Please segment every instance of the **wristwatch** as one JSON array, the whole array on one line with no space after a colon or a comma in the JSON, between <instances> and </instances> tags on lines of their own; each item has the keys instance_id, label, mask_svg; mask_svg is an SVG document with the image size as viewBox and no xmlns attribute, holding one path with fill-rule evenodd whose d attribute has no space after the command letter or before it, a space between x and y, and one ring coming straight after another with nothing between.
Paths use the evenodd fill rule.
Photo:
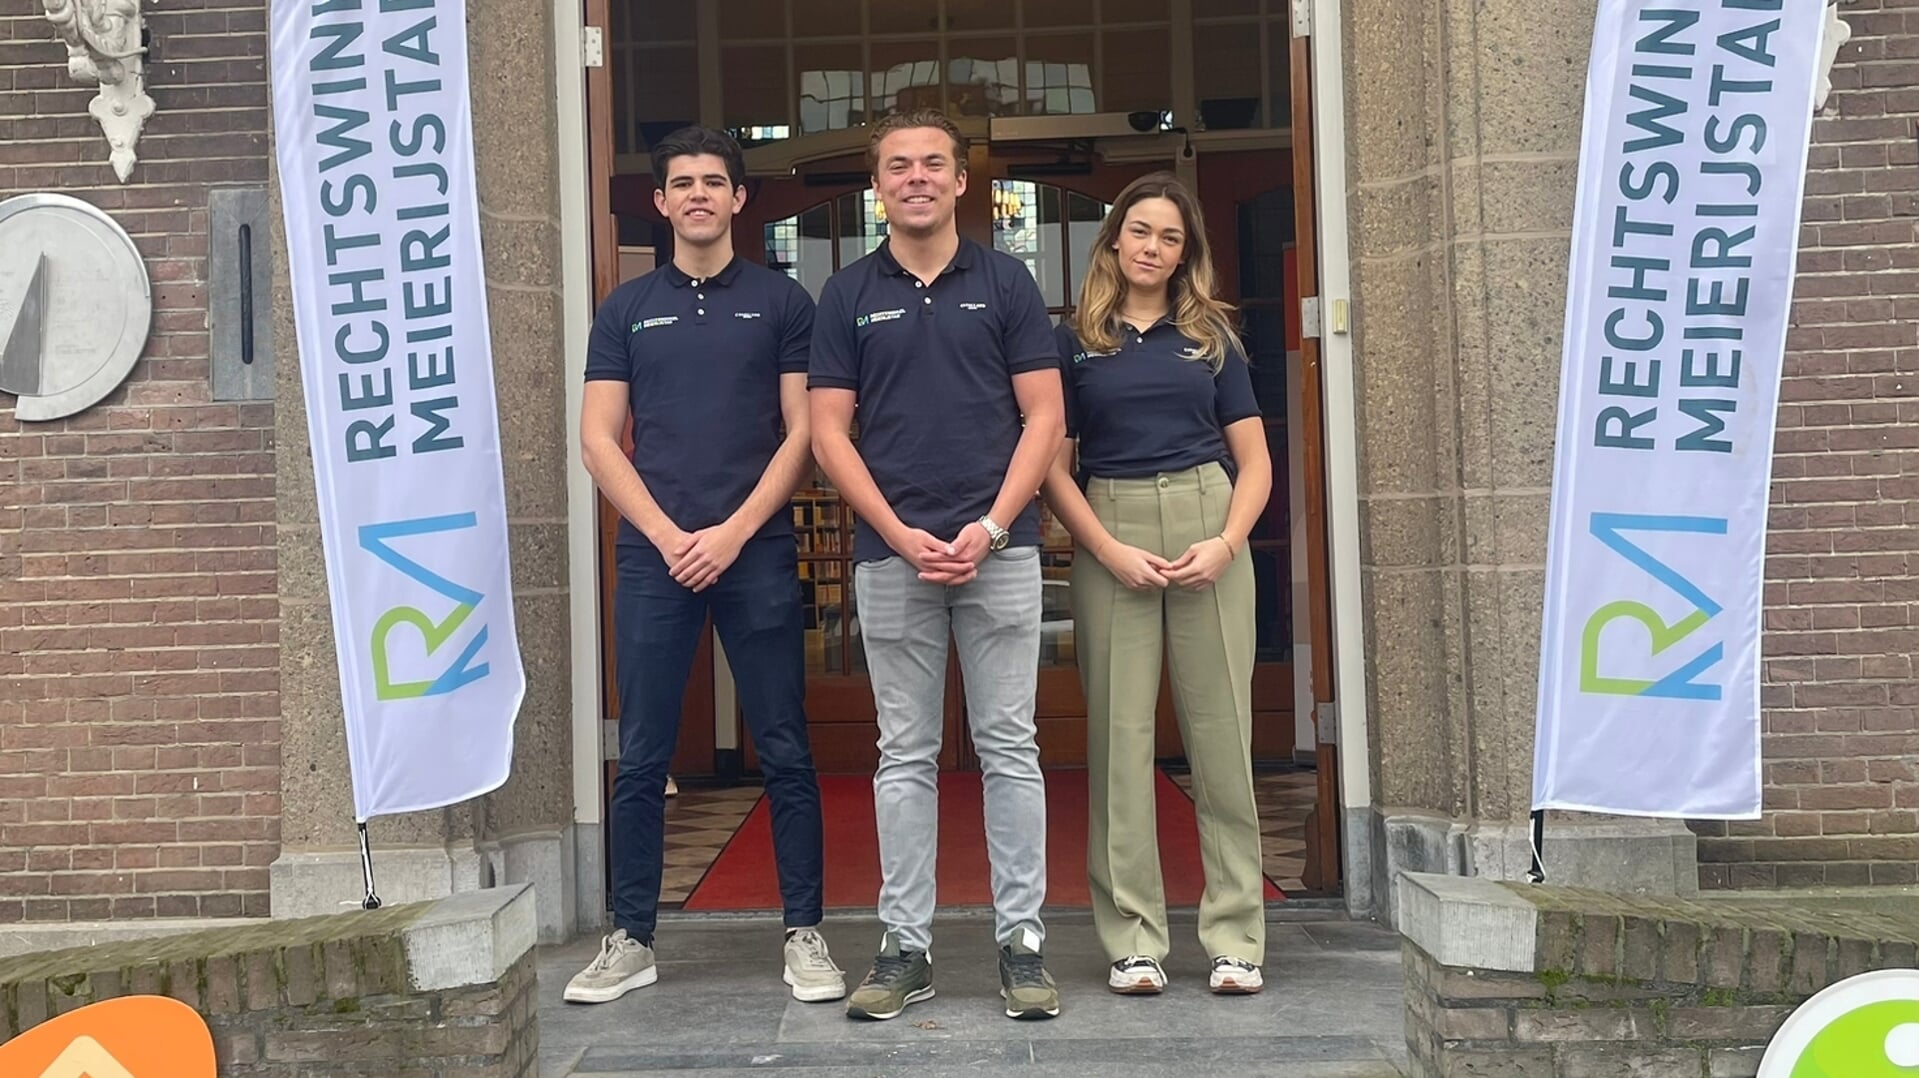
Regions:
<instances>
[{"instance_id":1,"label":"wristwatch","mask_svg":"<svg viewBox=\"0 0 1919 1078\"><path fill-rule=\"evenodd\" d=\"M983 516L976 521L988 533L990 541L990 550L996 551L1003 550L1008 544L1010 540L1010 532L1002 528L988 516Z\"/></svg>"}]
</instances>

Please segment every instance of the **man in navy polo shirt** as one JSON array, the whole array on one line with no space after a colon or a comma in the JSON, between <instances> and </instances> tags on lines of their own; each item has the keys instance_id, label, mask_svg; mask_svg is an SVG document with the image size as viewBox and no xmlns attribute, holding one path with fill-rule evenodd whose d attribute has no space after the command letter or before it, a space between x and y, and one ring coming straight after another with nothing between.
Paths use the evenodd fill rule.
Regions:
<instances>
[{"instance_id":1,"label":"man in navy polo shirt","mask_svg":"<svg viewBox=\"0 0 1919 1078\"><path fill-rule=\"evenodd\" d=\"M665 782L693 657L709 611L731 662L742 710L764 772L787 930L784 978L798 1000L817 1001L844 997L844 981L817 929L822 913L822 827L820 801L804 711L803 621L789 499L810 464L806 374L814 305L797 282L734 255L730 225L746 199L743 158L736 142L722 132L688 127L661 140L652 150L656 206L675 232L672 262L617 289L601 305L592 330L581 425L584 462L601 490L621 513L615 602L620 758L610 811L614 930L593 962L569 983L563 996L574 1002L606 1002L656 980L653 939L662 872ZM630 460L619 444L630 411L634 446Z\"/></svg>"},{"instance_id":2,"label":"man in navy polo shirt","mask_svg":"<svg viewBox=\"0 0 1919 1078\"><path fill-rule=\"evenodd\" d=\"M832 276L822 292L809 373L815 455L857 517L855 596L878 715L881 760L874 782L883 883L877 912L887 931L874 967L847 1003L849 1016L884 1020L932 994L930 959L938 820L937 780L949 631L958 644L973 742L981 760L1005 1013L1016 1018L1047 1018L1059 1013L1059 993L1041 958L1045 885L1045 795L1035 738L1041 583L1036 492L1064 434L1063 405L1056 346L1041 292L1021 262L958 236L955 203L966 187L966 139L945 114L924 110L882 119L871 135L868 155L875 189L886 210L890 237L877 251ZM857 409L860 443L848 436Z\"/></svg>"}]
</instances>

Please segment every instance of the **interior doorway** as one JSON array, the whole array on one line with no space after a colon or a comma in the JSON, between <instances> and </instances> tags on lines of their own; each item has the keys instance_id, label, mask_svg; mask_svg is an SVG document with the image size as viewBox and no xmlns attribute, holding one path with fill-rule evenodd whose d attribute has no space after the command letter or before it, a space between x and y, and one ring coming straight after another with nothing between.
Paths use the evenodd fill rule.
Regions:
<instances>
[{"instance_id":1,"label":"interior doorway","mask_svg":"<svg viewBox=\"0 0 1919 1078\"><path fill-rule=\"evenodd\" d=\"M606 28L607 66L588 72L597 297L621 279L601 251L625 252L631 266L671 259L671 236L653 210L646 144L687 121L729 128L749 149L748 201L734 228L737 253L790 274L815 296L829 274L872 251L885 238L885 217L865 175L863 123L895 106L941 105L975 136L958 220L962 234L1025 260L1056 319L1072 314L1087 249L1111 200L1135 176L1178 167L1200 194L1225 296L1240 309L1274 464L1275 492L1250 541L1259 585L1254 754L1261 768L1305 780L1313 808L1286 843L1302 862L1294 892L1329 893L1338 889L1336 755L1316 726L1331 700L1330 629L1317 344L1303 322L1302 302L1314 295L1310 143L1290 123L1310 101L1306 40L1291 38L1286 0L1132 1L1124 5L1022 0L991 6L943 0L925 6L931 23L893 26L878 0L831 5L804 0L756 0L737 26L731 2L664 3L651 0L589 0L588 23ZM851 585L851 514L819 475L792 502L807 611L808 713L821 772L869 774L877 758L874 712ZM1085 724L1068 598L1071 543L1049 516L1043 553L1045 597L1038 715L1043 763L1053 768L1084 764ZM726 690L725 662L709 635L697 660L672 773L683 779L752 775L753 751ZM950 661L942 768L976 769L963 718L963 683ZM1161 686L1159 754L1176 768L1182 754L1168 686ZM1004 115L1048 118L1046 134L995 138L993 120ZM611 593L613 510L602 502L602 588ZM1114 137L1113 117L1146 115L1160 122ZM1170 33L1173 10L1193 12L1189 34ZM607 718L617 715L616 686L606 677ZM1183 39L1191 50L1184 65L1167 51Z\"/></svg>"}]
</instances>

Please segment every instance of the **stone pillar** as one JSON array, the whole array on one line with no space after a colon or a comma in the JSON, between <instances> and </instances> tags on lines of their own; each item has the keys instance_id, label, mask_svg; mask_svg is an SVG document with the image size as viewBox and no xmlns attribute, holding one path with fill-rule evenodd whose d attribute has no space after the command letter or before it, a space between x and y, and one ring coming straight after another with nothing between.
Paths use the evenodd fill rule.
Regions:
<instances>
[{"instance_id":1,"label":"stone pillar","mask_svg":"<svg viewBox=\"0 0 1919 1078\"><path fill-rule=\"evenodd\" d=\"M486 801L481 845L501 883L534 882L541 941L569 938L575 926L569 599L567 541L567 465L577 438L567 423L562 287L558 139L551 7L517 0L472 0L468 6L476 164L514 577L515 613L528 686L517 725L513 777Z\"/></svg>"},{"instance_id":2,"label":"stone pillar","mask_svg":"<svg viewBox=\"0 0 1919 1078\"><path fill-rule=\"evenodd\" d=\"M507 884L534 883L540 940L568 939L576 924L570 769L570 707L565 471L572 439L565 422L559 255L557 139L551 16L546 7L500 0L474 0L468 5L469 64L479 194L520 651L529 682L517 723L512 778L492 796L440 810L371 821L377 891L388 904ZM331 911L357 903L363 892L351 800L336 661L298 364L281 363L277 422L283 726L283 852L272 868L272 913L279 918ZM275 332L292 342L291 298L284 248L275 245Z\"/></svg>"},{"instance_id":3,"label":"stone pillar","mask_svg":"<svg viewBox=\"0 0 1919 1078\"><path fill-rule=\"evenodd\" d=\"M1376 797L1377 895L1391 895L1390 874L1400 869L1518 878L1526 871L1539 636L1568 259L1594 0L1347 0L1348 168L1352 188L1362 536ZM1692 835L1679 825L1555 818L1549 822L1548 858L1555 882L1656 890L1695 889Z\"/></svg>"}]
</instances>

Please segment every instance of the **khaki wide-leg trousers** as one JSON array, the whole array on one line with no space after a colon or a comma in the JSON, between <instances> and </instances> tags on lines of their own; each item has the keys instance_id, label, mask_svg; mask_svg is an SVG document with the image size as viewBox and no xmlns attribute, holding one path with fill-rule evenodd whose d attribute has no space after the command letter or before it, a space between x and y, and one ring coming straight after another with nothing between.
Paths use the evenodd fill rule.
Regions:
<instances>
[{"instance_id":1,"label":"khaki wide-leg trousers","mask_svg":"<svg viewBox=\"0 0 1919 1078\"><path fill-rule=\"evenodd\" d=\"M1088 704L1088 744L1091 797L1088 864L1096 929L1110 962L1138 954L1163 961L1168 949L1168 929L1157 837L1153 743L1163 647L1169 659L1178 719L1191 771L1206 885L1199 909L1199 935L1209 957L1228 956L1262 965L1265 946L1264 896L1259 827L1251 774L1251 686L1255 649L1255 583L1249 552L1243 548L1214 585L1197 593L1177 586L1138 592L1127 589L1082 547L1073 560L1071 591L1079 666ZM1222 466L1212 464L1150 478L1088 481L1087 499L1102 525L1119 541L1176 561L1193 543L1219 535L1226 522L1232 487Z\"/></svg>"}]
</instances>

